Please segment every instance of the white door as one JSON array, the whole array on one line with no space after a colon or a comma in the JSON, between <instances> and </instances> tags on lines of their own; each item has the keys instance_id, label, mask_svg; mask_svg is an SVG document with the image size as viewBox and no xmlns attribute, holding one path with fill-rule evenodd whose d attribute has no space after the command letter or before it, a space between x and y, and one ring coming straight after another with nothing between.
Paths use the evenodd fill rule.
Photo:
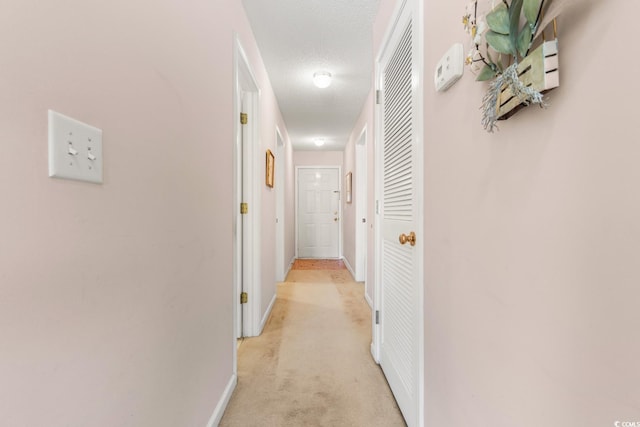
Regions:
<instances>
[{"instance_id":1,"label":"white door","mask_svg":"<svg viewBox=\"0 0 640 427\"><path fill-rule=\"evenodd\" d=\"M382 143L378 152L382 170L381 178L380 235L378 250L380 254L380 364L409 427L420 425L422 416L422 326L421 209L421 158L418 140L420 134L416 129L418 121L417 109L418 91L422 89L416 85L414 78L419 72L414 60L416 45L412 17L409 8L404 7L380 59L378 71L378 83L381 88L381 129Z\"/></svg>"},{"instance_id":2,"label":"white door","mask_svg":"<svg viewBox=\"0 0 640 427\"><path fill-rule=\"evenodd\" d=\"M298 223L298 258L339 258L340 216L340 187L339 168L298 168L298 206L297 211Z\"/></svg>"}]
</instances>

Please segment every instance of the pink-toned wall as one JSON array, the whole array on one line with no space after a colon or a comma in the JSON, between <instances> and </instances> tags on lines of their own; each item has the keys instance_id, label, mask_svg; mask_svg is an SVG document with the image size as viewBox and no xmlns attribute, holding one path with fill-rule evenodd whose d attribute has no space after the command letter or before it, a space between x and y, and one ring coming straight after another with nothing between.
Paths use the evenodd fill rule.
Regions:
<instances>
[{"instance_id":1,"label":"pink-toned wall","mask_svg":"<svg viewBox=\"0 0 640 427\"><path fill-rule=\"evenodd\" d=\"M640 12L640 5L622 0L582 0L559 19L561 87L549 93L550 108L543 110L531 106L500 125L500 131L489 135L481 128L479 104L487 86L468 73L446 93L437 94L430 83L438 59L455 42L468 42L460 21L466 1L424 0L425 155L424 159L425 211L425 282L425 426L514 426L613 425L615 421L638 421L640 412L640 311L637 306L640 296L640 204L637 136L640 132L634 101L640 94L640 84L631 74L640 64L626 40L633 40L636 17ZM374 35L376 53L389 21L386 14L397 2L382 0Z\"/></svg>"},{"instance_id":2,"label":"pink-toned wall","mask_svg":"<svg viewBox=\"0 0 640 427\"><path fill-rule=\"evenodd\" d=\"M259 264L261 269L260 292L261 305L260 322L265 324L269 314L269 309L276 295L276 261L275 257L276 249L276 189L266 186L264 179L266 172L265 154L267 149L277 154L276 126L280 130L285 146L285 159L276 159L277 167L285 167L285 180L294 168L292 162L292 150L286 126L281 116L275 96L270 85L268 76L260 59L253 62L259 65L253 73L260 82L260 136L259 140L260 148L257 152L258 160L261 170L258 176L262 190L260 237L261 247ZM287 264L294 256L294 242L293 227L287 226L294 223L293 216L294 193L290 183L285 188L285 226L284 259ZM259 52L254 44L255 51L251 57L260 58Z\"/></svg>"},{"instance_id":3,"label":"pink-toned wall","mask_svg":"<svg viewBox=\"0 0 640 427\"><path fill-rule=\"evenodd\" d=\"M190 2L167 0L151 2L65 0L54 4L27 0L6 2L0 20L0 50L0 194L0 423L9 426L205 426L233 375L232 201L233 95L233 31L240 37L263 89L264 145L269 148L276 123L282 124L240 1ZM47 109L53 109L103 129L105 182L101 186L47 177ZM268 270L262 281L269 283Z\"/></svg>"},{"instance_id":4,"label":"pink-toned wall","mask_svg":"<svg viewBox=\"0 0 640 427\"><path fill-rule=\"evenodd\" d=\"M368 256L365 289L368 301L372 304L374 296L374 264L373 260L374 248L375 181L374 175L374 102L372 89L367 97L361 113L356 122L344 150L344 163L345 173L353 171L353 192L352 196L353 204L343 203L344 257L355 270L356 266L356 212L358 200L357 195L359 191L367 191L367 199L366 215L367 225L367 252ZM358 182L357 177L355 154L356 146L362 135L363 130L365 131L366 157L367 169L365 182Z\"/></svg>"},{"instance_id":5,"label":"pink-toned wall","mask_svg":"<svg viewBox=\"0 0 640 427\"><path fill-rule=\"evenodd\" d=\"M294 153L290 141L287 141L285 150L286 154L285 179L285 233L284 256L284 272L286 273L295 259L295 170L293 157Z\"/></svg>"},{"instance_id":6,"label":"pink-toned wall","mask_svg":"<svg viewBox=\"0 0 640 427\"><path fill-rule=\"evenodd\" d=\"M355 228L356 206L357 201L356 196L358 183L355 168L355 143L358 141L353 138L358 138L358 134L354 137L355 130L354 130L350 136L344 150L343 159L343 175L352 172L352 203L346 203L346 196L341 198L342 206L343 247L343 254L344 260L351 272L355 275L356 264L355 249L356 243ZM353 128L362 130L362 124L359 119Z\"/></svg>"},{"instance_id":7,"label":"pink-toned wall","mask_svg":"<svg viewBox=\"0 0 640 427\"><path fill-rule=\"evenodd\" d=\"M471 413L475 423L496 426L612 425L617 420L638 421L640 417L640 313L640 269L640 192L636 191L640 179L638 134L640 129L634 101L640 94L640 84L634 77L607 77L640 66L640 61L621 41L634 39L634 28L640 5L622 0L583 0L559 19L561 87L549 94L549 109L528 108L500 125L500 131L490 136L481 128L479 104L487 85L475 82L469 74L448 92L438 95L427 85L425 92L425 233L425 324L426 384L425 409L427 425L468 425ZM465 39L459 21L465 2L425 1L425 74L430 76L438 58L452 42ZM624 65L617 68L615 58L623 59Z\"/></svg>"}]
</instances>

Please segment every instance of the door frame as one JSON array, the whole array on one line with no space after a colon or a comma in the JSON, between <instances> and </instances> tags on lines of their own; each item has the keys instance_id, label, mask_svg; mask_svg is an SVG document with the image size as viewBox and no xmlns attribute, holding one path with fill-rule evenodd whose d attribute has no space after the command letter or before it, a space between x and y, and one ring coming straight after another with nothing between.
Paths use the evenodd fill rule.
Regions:
<instances>
[{"instance_id":1,"label":"door frame","mask_svg":"<svg viewBox=\"0 0 640 427\"><path fill-rule=\"evenodd\" d=\"M355 280L361 282L365 282L365 295L367 295L367 270L366 266L367 254L367 231L368 223L361 223L364 217L366 221L370 221L366 219L368 212L367 206L368 192L367 140L368 136L366 124L355 143L355 167L356 171L355 182L355 205L356 203L355 221Z\"/></svg>"},{"instance_id":2,"label":"door frame","mask_svg":"<svg viewBox=\"0 0 640 427\"><path fill-rule=\"evenodd\" d=\"M417 401L417 425L424 426L424 392L425 388L424 375L425 370L424 301L424 209L424 93L425 89L424 66L424 0L402 0L397 3L391 19L385 32L382 43L375 59L375 67L374 88L376 92L381 89L382 70L381 63L388 49L393 48L391 44L393 36L406 13L411 14L413 33L413 72L415 83L413 87L415 140L414 188L416 199L416 235L423 243L416 246L416 253L418 282L422 284L418 290L418 322L416 334L418 345L418 363L416 375L418 380ZM374 307L372 311L372 337L371 352L376 363L380 364L381 342L381 325L376 323L376 313L383 317L385 313L380 313L382 293L382 221L383 177L383 118L382 103L375 105L374 112L375 134L374 140L375 186L375 218L374 249L375 270L374 291Z\"/></svg>"},{"instance_id":3,"label":"door frame","mask_svg":"<svg viewBox=\"0 0 640 427\"><path fill-rule=\"evenodd\" d=\"M276 219L275 248L276 270L275 268L276 281L280 282L285 280L286 271L285 262L285 232L286 228L285 207L285 196L286 190L285 186L286 176L286 167L287 163L285 159L286 151L286 144L278 126L276 126L276 142L275 183L274 187L276 195L275 199L276 211L275 215Z\"/></svg>"},{"instance_id":4,"label":"door frame","mask_svg":"<svg viewBox=\"0 0 640 427\"><path fill-rule=\"evenodd\" d=\"M338 259L342 259L343 255L342 251L343 247L342 241L343 237L342 204L343 187L342 172L342 167L333 165L320 165L316 166L295 166L295 202L294 200L295 207L295 254L296 260L299 256L298 247L299 242L298 239L298 228L299 224L298 211L299 195L298 197L299 185L299 171L302 169L336 169L338 172L339 191L338 208L339 227L338 244Z\"/></svg>"},{"instance_id":5,"label":"door frame","mask_svg":"<svg viewBox=\"0 0 640 427\"><path fill-rule=\"evenodd\" d=\"M237 346L235 342L239 334L246 337L258 335L260 331L260 283L261 277L260 254L260 213L261 209L260 192L260 175L255 171L260 170L261 165L258 161L260 110L260 89L237 33L234 33L233 53L234 93L234 174L233 178L234 197L233 216L234 220L233 285L234 353L234 372L237 372ZM243 97L245 103L244 112L248 114L249 120L243 130L240 120L240 114L243 107ZM244 281L244 291L250 295L248 302L241 308L240 297ZM249 203L248 213L244 215L240 213L240 202ZM248 141L243 151L243 131ZM242 168L243 157L247 159L246 168ZM242 226L243 217L245 221L244 230ZM243 198L243 182L245 194Z\"/></svg>"}]
</instances>

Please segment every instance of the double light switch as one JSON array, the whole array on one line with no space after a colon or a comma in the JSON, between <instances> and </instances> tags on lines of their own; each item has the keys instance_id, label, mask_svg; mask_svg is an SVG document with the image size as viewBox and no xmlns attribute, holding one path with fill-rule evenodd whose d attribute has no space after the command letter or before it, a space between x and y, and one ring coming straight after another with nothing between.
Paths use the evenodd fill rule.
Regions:
<instances>
[{"instance_id":1,"label":"double light switch","mask_svg":"<svg viewBox=\"0 0 640 427\"><path fill-rule=\"evenodd\" d=\"M56 112L49 109L48 115L49 137L49 176L54 177L97 183L103 183L102 140L102 130Z\"/></svg>"}]
</instances>

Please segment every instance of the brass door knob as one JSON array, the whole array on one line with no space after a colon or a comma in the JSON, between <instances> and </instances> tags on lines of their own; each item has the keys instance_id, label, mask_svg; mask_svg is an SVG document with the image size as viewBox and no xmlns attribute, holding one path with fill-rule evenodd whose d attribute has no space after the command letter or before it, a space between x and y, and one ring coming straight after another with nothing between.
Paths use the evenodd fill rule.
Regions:
<instances>
[{"instance_id":1,"label":"brass door knob","mask_svg":"<svg viewBox=\"0 0 640 427\"><path fill-rule=\"evenodd\" d=\"M334 222L336 222L340 219L336 217L335 219L334 217Z\"/></svg>"},{"instance_id":2,"label":"brass door knob","mask_svg":"<svg viewBox=\"0 0 640 427\"><path fill-rule=\"evenodd\" d=\"M415 246L416 242L416 236L414 232L410 232L409 235L407 235L403 233L399 236L399 242L403 245L407 243L408 242L411 246Z\"/></svg>"}]
</instances>

